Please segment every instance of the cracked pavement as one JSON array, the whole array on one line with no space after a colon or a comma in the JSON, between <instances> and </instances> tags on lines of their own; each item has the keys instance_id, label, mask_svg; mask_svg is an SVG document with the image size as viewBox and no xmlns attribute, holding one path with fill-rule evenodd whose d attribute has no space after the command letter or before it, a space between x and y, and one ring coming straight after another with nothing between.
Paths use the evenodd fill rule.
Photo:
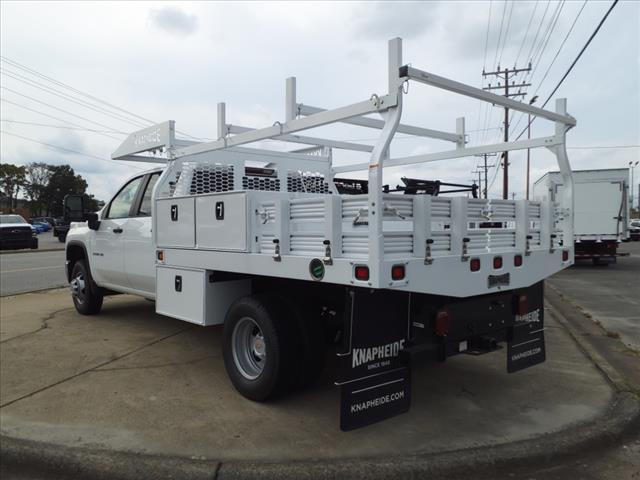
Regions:
<instances>
[{"instance_id":1,"label":"cracked pavement","mask_svg":"<svg viewBox=\"0 0 640 480\"><path fill-rule=\"evenodd\" d=\"M363 429L345 433L338 430L339 395L332 383L332 366L330 361L322 381L311 389L274 402L259 404L247 400L236 393L226 376L221 355L221 327L202 328L154 314L154 303L127 295L106 297L102 314L88 318L75 312L66 289L1 298L0 336L0 428L5 435L66 445L227 460L293 460L426 453L504 443L533 437L597 417L608 406L613 391L597 369L584 356L563 328L547 313L548 362L514 375L506 374L504 350L480 357L459 356L443 364L418 365L414 369L413 407L409 413Z\"/></svg>"}]
</instances>

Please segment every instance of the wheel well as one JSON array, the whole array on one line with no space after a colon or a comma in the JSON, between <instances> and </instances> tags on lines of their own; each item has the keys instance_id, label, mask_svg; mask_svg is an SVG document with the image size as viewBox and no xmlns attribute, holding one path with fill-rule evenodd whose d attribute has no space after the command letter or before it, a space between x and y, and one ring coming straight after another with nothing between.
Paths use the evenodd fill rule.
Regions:
<instances>
[{"instance_id":1,"label":"wheel well","mask_svg":"<svg viewBox=\"0 0 640 480\"><path fill-rule=\"evenodd\" d=\"M67 262L66 266L67 280L70 281L72 269L76 261L84 259L86 260L86 252L83 246L76 244L72 244L67 247L66 254L66 258Z\"/></svg>"}]
</instances>

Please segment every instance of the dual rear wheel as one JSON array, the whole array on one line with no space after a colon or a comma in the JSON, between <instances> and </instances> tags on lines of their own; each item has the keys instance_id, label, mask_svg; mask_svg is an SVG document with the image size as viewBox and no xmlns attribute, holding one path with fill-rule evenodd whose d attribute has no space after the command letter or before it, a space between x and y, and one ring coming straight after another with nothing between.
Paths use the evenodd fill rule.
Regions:
<instances>
[{"instance_id":1,"label":"dual rear wheel","mask_svg":"<svg viewBox=\"0 0 640 480\"><path fill-rule=\"evenodd\" d=\"M262 294L241 298L232 305L227 314L224 325L223 352L225 366L229 377L235 388L245 397L255 401L262 401L279 396L297 388L306 386L317 380L321 373L326 352L325 337L318 318L305 318L299 309L281 297Z\"/></svg>"}]
</instances>

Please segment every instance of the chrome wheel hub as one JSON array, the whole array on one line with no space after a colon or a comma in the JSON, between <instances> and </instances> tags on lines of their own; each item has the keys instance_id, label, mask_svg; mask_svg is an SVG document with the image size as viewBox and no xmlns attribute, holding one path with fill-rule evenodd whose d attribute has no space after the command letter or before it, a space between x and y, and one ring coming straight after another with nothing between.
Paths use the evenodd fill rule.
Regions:
<instances>
[{"instance_id":1,"label":"chrome wheel hub","mask_svg":"<svg viewBox=\"0 0 640 480\"><path fill-rule=\"evenodd\" d=\"M86 286L84 278L82 274L79 274L71 280L70 285L71 291L73 296L80 302L84 301L85 296L86 292Z\"/></svg>"}]
</instances>

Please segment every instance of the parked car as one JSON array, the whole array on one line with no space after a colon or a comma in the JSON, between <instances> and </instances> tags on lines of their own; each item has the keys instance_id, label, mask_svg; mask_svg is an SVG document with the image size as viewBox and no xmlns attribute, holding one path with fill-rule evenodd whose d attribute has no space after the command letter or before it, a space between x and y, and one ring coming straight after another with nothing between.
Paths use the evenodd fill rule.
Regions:
<instances>
[{"instance_id":1,"label":"parked car","mask_svg":"<svg viewBox=\"0 0 640 480\"><path fill-rule=\"evenodd\" d=\"M33 217L30 219L30 223L35 224L40 224L44 227L44 231L48 231L52 228L52 224L48 222L46 218L42 217Z\"/></svg>"},{"instance_id":2,"label":"parked car","mask_svg":"<svg viewBox=\"0 0 640 480\"><path fill-rule=\"evenodd\" d=\"M31 226L21 215L9 214L7 215L0 215L0 249L18 249L25 248L38 249L38 239Z\"/></svg>"},{"instance_id":3,"label":"parked car","mask_svg":"<svg viewBox=\"0 0 640 480\"><path fill-rule=\"evenodd\" d=\"M65 221L63 217L60 217L53 219L53 235L58 238L59 241L63 243L66 241L66 237L70 227L70 223Z\"/></svg>"},{"instance_id":4,"label":"parked car","mask_svg":"<svg viewBox=\"0 0 640 480\"><path fill-rule=\"evenodd\" d=\"M636 240L634 241L640 240L640 219L634 219L629 222L628 230L629 232L629 238L632 240Z\"/></svg>"},{"instance_id":5,"label":"parked car","mask_svg":"<svg viewBox=\"0 0 640 480\"><path fill-rule=\"evenodd\" d=\"M38 222L36 222L31 224L36 230L37 234L43 233L47 231L47 228L45 224Z\"/></svg>"}]
</instances>

